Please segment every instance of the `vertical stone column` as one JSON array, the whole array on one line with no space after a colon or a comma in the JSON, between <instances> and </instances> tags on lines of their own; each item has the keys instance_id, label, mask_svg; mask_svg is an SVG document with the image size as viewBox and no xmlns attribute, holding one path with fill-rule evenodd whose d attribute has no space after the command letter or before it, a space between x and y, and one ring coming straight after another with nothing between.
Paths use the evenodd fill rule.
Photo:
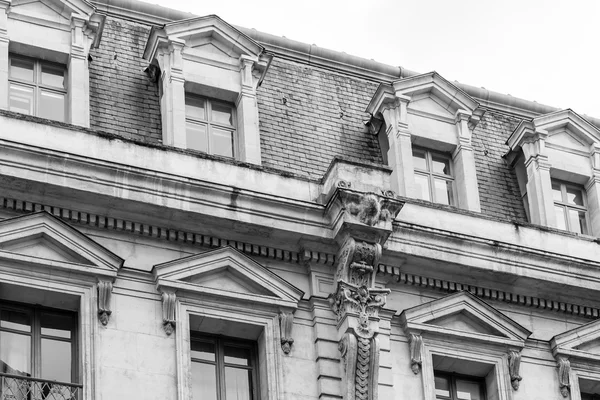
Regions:
<instances>
[{"instance_id":1,"label":"vertical stone column","mask_svg":"<svg viewBox=\"0 0 600 400\"><path fill-rule=\"evenodd\" d=\"M254 164L261 165L261 154L259 128L258 109L256 95L256 88L258 81L253 74L255 63L259 60L243 55L240 58L241 91L236 102L237 116L237 147L239 154L238 160Z\"/></svg>"},{"instance_id":2,"label":"vertical stone column","mask_svg":"<svg viewBox=\"0 0 600 400\"><path fill-rule=\"evenodd\" d=\"M0 95L0 109L8 109L8 87L9 65L9 61L8 57L9 53L9 39L7 25L7 16L10 5L10 1L4 0L0 0Z\"/></svg>"},{"instance_id":3,"label":"vertical stone column","mask_svg":"<svg viewBox=\"0 0 600 400\"><path fill-rule=\"evenodd\" d=\"M86 20L74 14L71 19L71 50L68 69L68 86L69 90L68 97L68 119L72 124L86 127L90 127L89 92L89 75L86 45L86 39L84 35L84 31L86 26Z\"/></svg>"},{"instance_id":4,"label":"vertical stone column","mask_svg":"<svg viewBox=\"0 0 600 400\"><path fill-rule=\"evenodd\" d=\"M592 144L590 151L590 157L592 168L592 175L585 186L587 193L588 210L591 227L591 234L595 236L600 235L600 145L596 144Z\"/></svg>"},{"instance_id":5,"label":"vertical stone column","mask_svg":"<svg viewBox=\"0 0 600 400\"><path fill-rule=\"evenodd\" d=\"M453 162L455 181L455 187L457 191L458 206L463 209L479 212L481 211L476 173L474 154L471 139L472 133L469 124L469 120L472 114L463 110L458 110L455 119L457 130L458 144L453 154Z\"/></svg>"},{"instance_id":6,"label":"vertical stone column","mask_svg":"<svg viewBox=\"0 0 600 400\"><path fill-rule=\"evenodd\" d=\"M529 138L521 145L525 158L524 162L528 179L527 186L531 223L551 227L556 227L556 220L553 203L550 172L550 166L547 155L545 153L545 141L547 133L536 131L536 134Z\"/></svg>"},{"instance_id":7,"label":"vertical stone column","mask_svg":"<svg viewBox=\"0 0 600 400\"><path fill-rule=\"evenodd\" d=\"M161 107L161 112L163 132L163 144L180 148L186 148L185 95L182 52L185 42L178 40L170 40L168 46L160 50L157 57L162 73L161 80L162 84Z\"/></svg>"}]
</instances>

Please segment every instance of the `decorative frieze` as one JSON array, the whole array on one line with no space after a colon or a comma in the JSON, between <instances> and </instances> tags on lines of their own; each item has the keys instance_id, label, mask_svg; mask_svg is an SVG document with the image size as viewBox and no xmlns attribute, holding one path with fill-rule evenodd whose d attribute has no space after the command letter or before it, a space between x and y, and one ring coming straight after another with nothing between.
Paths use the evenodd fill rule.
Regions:
<instances>
[{"instance_id":1,"label":"decorative frieze","mask_svg":"<svg viewBox=\"0 0 600 400\"><path fill-rule=\"evenodd\" d=\"M515 350L511 350L508 355L509 369L509 373L512 386L514 390L518 390L522 378L519 374L521 358L521 353Z\"/></svg>"},{"instance_id":2,"label":"decorative frieze","mask_svg":"<svg viewBox=\"0 0 600 400\"><path fill-rule=\"evenodd\" d=\"M162 311L163 327L167 335L171 335L175 329L176 318L175 311L176 297L175 293L167 292L162 292Z\"/></svg>"},{"instance_id":3,"label":"decorative frieze","mask_svg":"<svg viewBox=\"0 0 600 400\"><path fill-rule=\"evenodd\" d=\"M422 339L421 335L414 334L410 334L408 338L409 339L410 355L411 370L412 370L414 374L418 374L421 368L422 364Z\"/></svg>"},{"instance_id":4,"label":"decorative frieze","mask_svg":"<svg viewBox=\"0 0 600 400\"><path fill-rule=\"evenodd\" d=\"M111 281L102 281L102 280L98 282L98 313L99 319L103 326L107 325L112 312L110 306L111 295L113 286Z\"/></svg>"},{"instance_id":5,"label":"decorative frieze","mask_svg":"<svg viewBox=\"0 0 600 400\"><path fill-rule=\"evenodd\" d=\"M281 346L283 351L286 355L290 353L294 340L292 337L292 332L294 315L290 312L280 312L279 316L280 328L281 342Z\"/></svg>"},{"instance_id":6,"label":"decorative frieze","mask_svg":"<svg viewBox=\"0 0 600 400\"><path fill-rule=\"evenodd\" d=\"M569 396L570 386L570 361L566 358L562 357L558 357L557 362L558 378L559 388L562 395L565 398Z\"/></svg>"}]
</instances>

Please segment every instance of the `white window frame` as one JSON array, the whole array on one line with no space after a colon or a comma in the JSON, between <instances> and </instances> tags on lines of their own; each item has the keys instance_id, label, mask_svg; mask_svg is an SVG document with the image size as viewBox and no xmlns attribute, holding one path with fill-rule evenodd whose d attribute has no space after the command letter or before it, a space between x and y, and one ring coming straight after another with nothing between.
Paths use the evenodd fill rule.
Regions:
<instances>
[{"instance_id":1,"label":"white window frame","mask_svg":"<svg viewBox=\"0 0 600 400\"><path fill-rule=\"evenodd\" d=\"M575 232L570 225L570 221L568 217L568 211L571 210L582 211L585 213L586 231L580 234L586 235L590 235L590 225L587 201L587 194L585 189L583 186L567 182L557 179L551 178L551 184L556 183L560 185L561 195L561 201L553 200L555 207L559 206L566 210L564 223L567 231L571 232ZM579 206L570 204L566 201L567 197L566 190L568 188L576 189L582 193L582 198L583 206Z\"/></svg>"},{"instance_id":2,"label":"white window frame","mask_svg":"<svg viewBox=\"0 0 600 400\"><path fill-rule=\"evenodd\" d=\"M451 183L451 194L448 205L452 206L456 206L456 199L455 180L453 174L453 161L451 156L439 151L437 151L417 146L412 146L413 158L415 151L424 153L428 170L417 169L415 166L414 170L415 176L419 175L427 177L428 181L430 201L439 204L444 204L436 200L434 186L434 179L437 178ZM450 171L450 175L435 173L432 168L433 164L432 158L434 154L437 156L441 157L448 161Z\"/></svg>"}]
</instances>

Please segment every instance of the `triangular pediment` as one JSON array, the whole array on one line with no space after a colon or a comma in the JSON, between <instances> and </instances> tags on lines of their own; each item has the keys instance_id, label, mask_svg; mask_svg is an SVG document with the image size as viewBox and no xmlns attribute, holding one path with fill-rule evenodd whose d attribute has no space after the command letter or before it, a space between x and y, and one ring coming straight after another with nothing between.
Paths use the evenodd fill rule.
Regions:
<instances>
[{"instance_id":1,"label":"triangular pediment","mask_svg":"<svg viewBox=\"0 0 600 400\"><path fill-rule=\"evenodd\" d=\"M487 342L493 344L501 344L520 347L524 346L524 341L532 333L490 305L468 292L460 292L405 310L401 315L401 322L406 332L446 337L467 338Z\"/></svg>"},{"instance_id":2,"label":"triangular pediment","mask_svg":"<svg viewBox=\"0 0 600 400\"><path fill-rule=\"evenodd\" d=\"M123 263L122 259L82 233L47 212L39 212L0 221L0 258L9 259L16 262L34 265L51 266L87 274L115 276L117 272Z\"/></svg>"},{"instance_id":3,"label":"triangular pediment","mask_svg":"<svg viewBox=\"0 0 600 400\"><path fill-rule=\"evenodd\" d=\"M282 306L295 309L304 292L239 251L230 247L224 247L214 250L161 264L155 265L153 271L157 282L157 286L175 291L185 292L192 296L197 295L214 297L224 299L268 305Z\"/></svg>"},{"instance_id":4,"label":"triangular pediment","mask_svg":"<svg viewBox=\"0 0 600 400\"><path fill-rule=\"evenodd\" d=\"M81 17L87 20L95 12L95 7L87 1L83 0L14 0L11 5L11 13L16 13L40 20L48 21L56 23L69 25L73 14Z\"/></svg>"},{"instance_id":5,"label":"triangular pediment","mask_svg":"<svg viewBox=\"0 0 600 400\"><path fill-rule=\"evenodd\" d=\"M555 336L550 340L551 348L554 355L561 355L573 358L588 359L600 361L600 320L596 320Z\"/></svg>"}]
</instances>

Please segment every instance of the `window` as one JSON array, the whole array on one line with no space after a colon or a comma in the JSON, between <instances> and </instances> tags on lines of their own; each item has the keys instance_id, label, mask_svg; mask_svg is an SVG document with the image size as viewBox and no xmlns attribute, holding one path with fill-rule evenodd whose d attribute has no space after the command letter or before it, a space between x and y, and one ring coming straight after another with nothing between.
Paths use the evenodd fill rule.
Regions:
<instances>
[{"instance_id":1,"label":"window","mask_svg":"<svg viewBox=\"0 0 600 400\"><path fill-rule=\"evenodd\" d=\"M0 371L3 375L3 390L8 398L28 398L27 395L41 395L41 398L74 399L81 385L72 385L68 383L77 380L76 345L76 335L77 317L76 313L38 307L31 307L15 303L0 303ZM19 379L19 376L56 381L56 384L33 379Z\"/></svg>"},{"instance_id":2,"label":"window","mask_svg":"<svg viewBox=\"0 0 600 400\"><path fill-rule=\"evenodd\" d=\"M461 400L485 400L485 381L483 380L467 376L452 374L447 374L436 371L434 372L435 382L435 387L436 399Z\"/></svg>"},{"instance_id":3,"label":"window","mask_svg":"<svg viewBox=\"0 0 600 400\"><path fill-rule=\"evenodd\" d=\"M67 95L66 84L66 72L64 66L43 61L11 55L9 71L9 110L64 122L66 118L66 99Z\"/></svg>"},{"instance_id":4,"label":"window","mask_svg":"<svg viewBox=\"0 0 600 400\"><path fill-rule=\"evenodd\" d=\"M581 392L581 400L600 400L600 395L594 394L590 394Z\"/></svg>"},{"instance_id":5,"label":"window","mask_svg":"<svg viewBox=\"0 0 600 400\"><path fill-rule=\"evenodd\" d=\"M257 399L256 358L256 346L254 342L246 341L219 336L201 336L192 332L191 339L191 347L193 399L214 400L250 400Z\"/></svg>"},{"instance_id":6,"label":"window","mask_svg":"<svg viewBox=\"0 0 600 400\"><path fill-rule=\"evenodd\" d=\"M451 169L451 161L450 157L444 154L414 147L412 148L415 177L415 183L417 187L417 193L421 199L438 203L449 205L455 205L453 190L453 184L454 180Z\"/></svg>"},{"instance_id":7,"label":"window","mask_svg":"<svg viewBox=\"0 0 600 400\"><path fill-rule=\"evenodd\" d=\"M235 108L233 105L211 99L186 94L185 102L186 106L186 140L187 148L213 154L232 158L236 155L234 154L235 120Z\"/></svg>"},{"instance_id":8,"label":"window","mask_svg":"<svg viewBox=\"0 0 600 400\"><path fill-rule=\"evenodd\" d=\"M579 186L563 182L556 180L552 180L552 190L557 227L560 229L582 234L588 234L587 212L587 208L585 192L583 188Z\"/></svg>"}]
</instances>

